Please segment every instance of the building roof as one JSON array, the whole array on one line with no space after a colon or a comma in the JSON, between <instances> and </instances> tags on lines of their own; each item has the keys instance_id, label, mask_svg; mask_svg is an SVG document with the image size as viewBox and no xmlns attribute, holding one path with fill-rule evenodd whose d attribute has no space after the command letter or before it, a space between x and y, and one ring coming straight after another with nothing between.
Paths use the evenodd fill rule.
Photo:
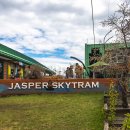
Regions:
<instances>
[{"instance_id":1,"label":"building roof","mask_svg":"<svg viewBox=\"0 0 130 130\"><path fill-rule=\"evenodd\" d=\"M105 43L97 44L87 44L87 43L84 45L91 47L92 48L96 47L100 47L104 48L104 46L107 48L112 48L116 46L117 47L121 48L125 48L125 44L123 43L107 43L103 44ZM127 43L128 49L130 47L130 43Z\"/></svg>"},{"instance_id":2,"label":"building roof","mask_svg":"<svg viewBox=\"0 0 130 130\"><path fill-rule=\"evenodd\" d=\"M0 44L0 55L11 59L16 61L21 62L27 65L38 65L44 68L47 73L51 74L55 74L56 73L45 66L34 59L27 56L21 53L6 46L2 44Z\"/></svg>"}]
</instances>

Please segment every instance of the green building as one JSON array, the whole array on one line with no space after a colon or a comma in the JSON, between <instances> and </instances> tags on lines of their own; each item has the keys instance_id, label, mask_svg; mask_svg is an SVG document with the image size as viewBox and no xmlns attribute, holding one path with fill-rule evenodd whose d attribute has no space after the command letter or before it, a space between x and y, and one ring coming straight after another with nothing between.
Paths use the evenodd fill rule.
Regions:
<instances>
[{"instance_id":1,"label":"green building","mask_svg":"<svg viewBox=\"0 0 130 130\"><path fill-rule=\"evenodd\" d=\"M24 73L24 70L25 66L31 65L35 65L39 66L43 68L45 72L43 73L50 75L52 75L56 73L45 66L34 59L27 56L21 53L6 46L2 44L0 44L0 79L10 79L11 72L12 70L16 72L19 68L21 71L23 77Z\"/></svg>"},{"instance_id":2,"label":"green building","mask_svg":"<svg viewBox=\"0 0 130 130\"><path fill-rule=\"evenodd\" d=\"M125 44L118 44L114 43L116 44L112 43L108 43L110 44L85 44L85 64L86 68L91 65L97 62L98 56L99 58L103 55L104 55L106 49L111 49L115 47L124 48L125 46ZM88 76L86 73L86 77L91 77L92 77L92 73L88 67L88 71L90 74L90 76ZM128 45L129 49L130 47L130 42Z\"/></svg>"}]
</instances>

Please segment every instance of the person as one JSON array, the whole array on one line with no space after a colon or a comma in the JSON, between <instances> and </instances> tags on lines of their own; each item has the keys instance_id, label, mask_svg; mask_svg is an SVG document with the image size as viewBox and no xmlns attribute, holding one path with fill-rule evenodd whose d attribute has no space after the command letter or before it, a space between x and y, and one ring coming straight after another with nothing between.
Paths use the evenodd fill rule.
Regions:
<instances>
[{"instance_id":1,"label":"person","mask_svg":"<svg viewBox=\"0 0 130 130\"><path fill-rule=\"evenodd\" d=\"M10 78L13 79L15 78L14 69L11 69L11 73Z\"/></svg>"},{"instance_id":2,"label":"person","mask_svg":"<svg viewBox=\"0 0 130 130\"><path fill-rule=\"evenodd\" d=\"M76 74L76 78L82 78L83 73L83 69L77 62L76 64L75 71Z\"/></svg>"},{"instance_id":3,"label":"person","mask_svg":"<svg viewBox=\"0 0 130 130\"><path fill-rule=\"evenodd\" d=\"M31 75L31 73L30 66L26 66L25 71L24 79L25 77L25 79L29 79Z\"/></svg>"},{"instance_id":4,"label":"person","mask_svg":"<svg viewBox=\"0 0 130 130\"><path fill-rule=\"evenodd\" d=\"M31 79L41 79L42 78L41 69L40 70L39 66L33 65L29 68L31 69L30 78Z\"/></svg>"},{"instance_id":5,"label":"person","mask_svg":"<svg viewBox=\"0 0 130 130\"><path fill-rule=\"evenodd\" d=\"M15 74L15 79L21 79L21 73L19 68L18 71L16 75Z\"/></svg>"},{"instance_id":6,"label":"person","mask_svg":"<svg viewBox=\"0 0 130 130\"><path fill-rule=\"evenodd\" d=\"M69 78L73 78L74 76L73 70L73 66L71 65L70 64L69 71Z\"/></svg>"},{"instance_id":7,"label":"person","mask_svg":"<svg viewBox=\"0 0 130 130\"><path fill-rule=\"evenodd\" d=\"M66 78L69 78L69 74L70 72L69 67L67 67L65 72L66 76Z\"/></svg>"}]
</instances>

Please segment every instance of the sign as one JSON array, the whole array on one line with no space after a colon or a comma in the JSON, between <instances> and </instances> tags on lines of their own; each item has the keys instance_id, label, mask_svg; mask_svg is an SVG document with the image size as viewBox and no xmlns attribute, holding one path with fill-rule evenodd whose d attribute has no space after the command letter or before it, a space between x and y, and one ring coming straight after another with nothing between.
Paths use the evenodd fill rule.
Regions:
<instances>
[{"instance_id":1,"label":"sign","mask_svg":"<svg viewBox=\"0 0 130 130\"><path fill-rule=\"evenodd\" d=\"M115 81L111 79L100 79L96 78L98 79L63 79L55 80L57 79L49 80L51 79L35 80L37 79L29 80L0 80L0 88L2 88L0 92L0 95L16 95L20 94L43 93L69 93L92 92L103 92L108 90L111 82Z\"/></svg>"}]
</instances>

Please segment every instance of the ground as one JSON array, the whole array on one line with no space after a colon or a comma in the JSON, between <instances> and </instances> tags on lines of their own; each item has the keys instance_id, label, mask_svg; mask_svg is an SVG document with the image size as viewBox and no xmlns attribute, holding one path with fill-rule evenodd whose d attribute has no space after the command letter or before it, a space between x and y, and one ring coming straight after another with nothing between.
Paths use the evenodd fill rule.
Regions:
<instances>
[{"instance_id":1,"label":"ground","mask_svg":"<svg viewBox=\"0 0 130 130\"><path fill-rule=\"evenodd\" d=\"M49 94L37 95L19 96L15 96L0 98L0 130L102 130L103 128L103 94L93 94L83 93L81 94Z\"/></svg>"}]
</instances>

